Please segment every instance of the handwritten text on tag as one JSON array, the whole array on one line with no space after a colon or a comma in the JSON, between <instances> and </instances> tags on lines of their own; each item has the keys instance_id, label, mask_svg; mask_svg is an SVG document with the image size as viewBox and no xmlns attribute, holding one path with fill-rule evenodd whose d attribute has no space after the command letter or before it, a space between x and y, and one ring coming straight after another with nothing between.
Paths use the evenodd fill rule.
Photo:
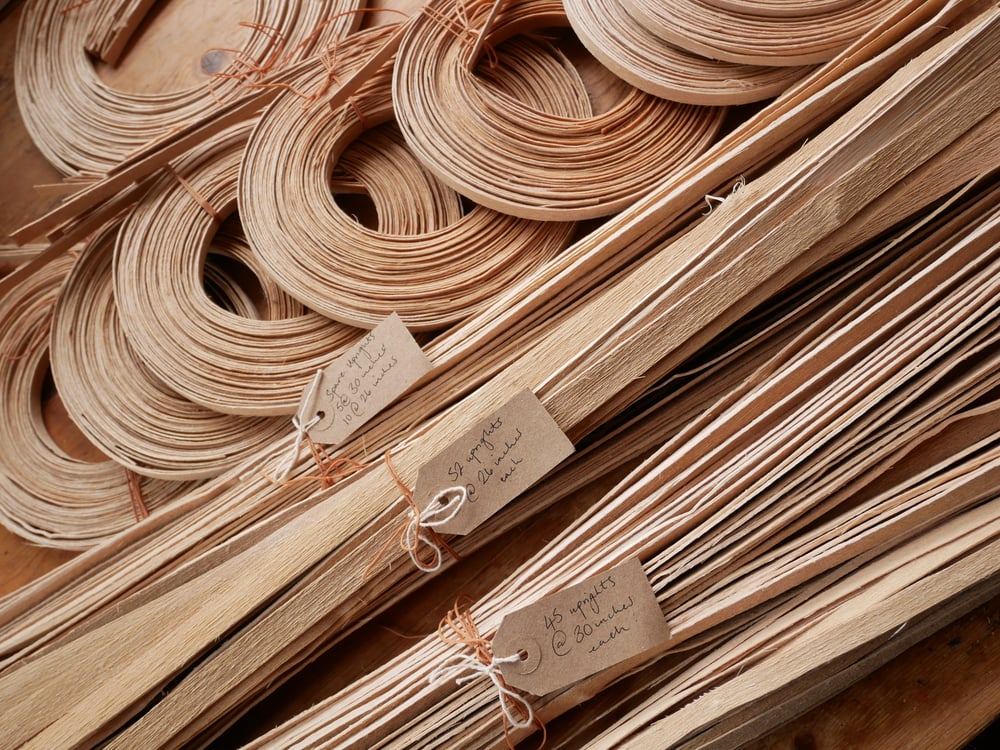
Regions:
<instances>
[{"instance_id":1,"label":"handwritten text on tag","mask_svg":"<svg viewBox=\"0 0 1000 750\"><path fill-rule=\"evenodd\" d=\"M640 562L633 559L578 584L546 597L503 618L492 641L494 655L499 658L521 653L522 661L512 664L504 664L501 671L507 685L537 695L543 695L561 689L610 667L633 659L665 643L669 637L669 628Z\"/></svg>"},{"instance_id":2,"label":"handwritten text on tag","mask_svg":"<svg viewBox=\"0 0 1000 750\"><path fill-rule=\"evenodd\" d=\"M450 487L464 486L468 499L454 519L435 528L439 533L466 534L527 489L573 452L573 445L531 391L525 389L478 423L418 470L413 500L422 508L439 492Z\"/></svg>"},{"instance_id":3,"label":"handwritten text on tag","mask_svg":"<svg viewBox=\"0 0 1000 750\"><path fill-rule=\"evenodd\" d=\"M313 441L334 445L339 444L391 403L431 369L430 362L397 314L393 313L326 369L318 386L312 394L306 392L299 407L301 421L307 425L311 419L317 419L307 430Z\"/></svg>"}]
</instances>

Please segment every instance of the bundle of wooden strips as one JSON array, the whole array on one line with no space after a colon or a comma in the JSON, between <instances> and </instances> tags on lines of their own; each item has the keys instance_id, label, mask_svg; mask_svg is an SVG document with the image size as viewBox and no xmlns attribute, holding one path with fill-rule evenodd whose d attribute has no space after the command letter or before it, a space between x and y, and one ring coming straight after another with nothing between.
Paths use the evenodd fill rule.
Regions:
<instances>
[{"instance_id":1,"label":"bundle of wooden strips","mask_svg":"<svg viewBox=\"0 0 1000 750\"><path fill-rule=\"evenodd\" d=\"M124 157L193 119L204 116L205 111L244 94L244 81L259 83L271 70L306 58L325 43L351 32L361 21L356 0L326 0L306 3L266 2L256 4L252 18L246 19L246 40L241 50L221 51L226 64L221 73L192 88L164 94L137 94L113 89L102 81L86 51L88 33L108 12L103 3L82 3L68 11L65 0L44 0L27 4L19 28L15 71L19 107L26 126L39 150L62 172L102 173L115 168Z\"/></svg>"},{"instance_id":2,"label":"bundle of wooden strips","mask_svg":"<svg viewBox=\"0 0 1000 750\"><path fill-rule=\"evenodd\" d=\"M551 333L489 383L415 433L394 454L397 472L409 483L420 465L477 420L527 386L536 391L548 411L569 434L581 435L605 409L621 409L642 392L633 385L638 378L672 368L700 343L804 271L838 256L887 220L872 207L882 201L898 212L900 202L919 207L956 176L951 172L917 188L904 179L926 164L938 168L932 158L989 120L1000 99L992 66L1000 21L994 11L936 46L791 158L739 191L701 225L617 279L554 327ZM39 743L105 733L133 709L137 697L153 692L230 629L336 549L346 575L311 579L311 617L325 615L314 604L321 599L326 607L354 607L367 567L355 558L367 524L392 505L396 492L384 474L370 469L359 473L347 486L296 516L256 545L9 673L2 684L17 696L16 686L41 680L42 689L11 706L24 735ZM47 682L42 677L71 658L83 673L116 660L123 655L100 689L81 694L79 686ZM134 647L153 621L158 632L178 633L154 655ZM39 705L66 706L60 717L40 716ZM285 639L258 641L263 651L282 648ZM260 571L251 585L241 580L240 572L250 568ZM390 535L382 529L371 539L373 547ZM813 187L805 197L801 188L806 181ZM291 617L294 628L310 624ZM185 603L199 601L196 612Z\"/></svg>"},{"instance_id":3,"label":"bundle of wooden strips","mask_svg":"<svg viewBox=\"0 0 1000 750\"><path fill-rule=\"evenodd\" d=\"M14 245L8 245L0 246L0 264L7 268L14 268L33 259L45 249L46 245L37 243L20 246Z\"/></svg>"},{"instance_id":4,"label":"bundle of wooden strips","mask_svg":"<svg viewBox=\"0 0 1000 750\"><path fill-rule=\"evenodd\" d=\"M166 479L196 479L217 475L255 453L262 441L273 441L288 433L287 419L235 417L221 414L190 402L165 385L136 355L124 335L113 295L112 257L119 224L113 224L96 236L79 256L60 292L53 317L50 347L53 377L68 413L86 437L106 454L138 474ZM247 298L247 293L223 276L216 281L220 301L228 301L231 310L219 309L218 317L260 317L256 305L262 303L264 320L301 315L302 308L265 277L260 277L262 296L259 301ZM253 256L241 238L219 235L213 239L209 258L222 256L254 266ZM205 267L206 285L214 276L210 261Z\"/></svg>"},{"instance_id":5,"label":"bundle of wooden strips","mask_svg":"<svg viewBox=\"0 0 1000 750\"><path fill-rule=\"evenodd\" d=\"M0 453L0 507L4 524L28 539L63 549L83 549L138 523L149 511L185 491L191 485L161 480L131 480L123 467L109 460L91 462L68 455L51 437L41 415L42 386L48 371L48 342L49 326L57 294L74 258L65 256L0 299L0 381L5 409L0 425L0 441L6 447Z\"/></svg>"},{"instance_id":6,"label":"bundle of wooden strips","mask_svg":"<svg viewBox=\"0 0 1000 750\"><path fill-rule=\"evenodd\" d=\"M91 55L113 65L119 60L127 45L153 4L153 0L96 0L93 10L94 16L86 39L85 48ZM63 12L69 12L64 7Z\"/></svg>"},{"instance_id":7,"label":"bundle of wooden strips","mask_svg":"<svg viewBox=\"0 0 1000 750\"><path fill-rule=\"evenodd\" d=\"M349 145L334 165L330 183L334 196L346 211L356 208L361 210L361 216L351 213L355 220L366 225L374 224L378 231L395 234L428 232L460 220L464 210L460 196L431 176L416 160L406 147L398 128L391 122L368 130ZM409 200L400 201L399 191L408 195ZM371 208L367 215L364 210L365 198ZM363 200L352 200L352 196L364 196Z\"/></svg>"},{"instance_id":8,"label":"bundle of wooden strips","mask_svg":"<svg viewBox=\"0 0 1000 750\"><path fill-rule=\"evenodd\" d=\"M786 576L793 567L816 567L821 559L835 564L834 573L822 576L810 596L819 602L788 613L799 621L759 623L774 634L785 628L791 637L778 644L766 632L750 635L742 628L720 647L718 639L680 672L667 662L658 664L616 688L617 697L636 706L613 727L569 730L558 745L583 746L583 736L617 746L632 737L636 747L656 736L656 746L674 746L685 733L736 734L752 725L755 732L837 688L859 664L853 663L839 676L837 659L868 640L861 663L877 661L884 646L895 653L956 613L955 604L944 599L915 600L891 613L896 619L891 628L877 627L869 610L879 608L895 590L887 590L880 579L897 575L906 587L919 590L921 581L954 558L974 559L977 547L996 534L996 478L1000 468L995 429L999 401L988 399L951 417L917 446L907 449L899 462L852 499L840 493L847 506L824 521L822 532L801 537L818 546L798 548L794 540L733 571L727 586L733 594L732 582L741 576L744 589L774 570ZM742 714L727 726L719 720L734 704L718 699L719 691L740 693ZM749 665L763 658L762 669L780 669L780 686L758 674L744 682L739 673L758 671ZM895 543L891 536L905 523L921 531L914 540L886 554ZM809 629L825 631L826 644L809 643L812 653L802 661L801 641L810 642ZM832 637L827 623L818 618L834 619L853 633L848 637ZM622 715L622 711L601 698L592 715ZM717 685L710 699L679 708L709 685ZM650 727L651 720L679 711L669 726ZM699 726L682 718L690 713L712 716ZM962 576L950 583L949 596L969 583ZM867 535L876 547L854 559ZM805 663L812 672L805 686L798 671ZM847 573L858 582L842 581L837 570ZM846 599L846 604L831 614L830 609ZM786 657L797 650L799 663ZM766 648L764 656L751 650Z\"/></svg>"},{"instance_id":9,"label":"bundle of wooden strips","mask_svg":"<svg viewBox=\"0 0 1000 750\"><path fill-rule=\"evenodd\" d=\"M482 82L474 73L467 36L477 31L490 7L481 4L466 9L463 3L438 2L415 19L401 45L394 71L393 96L396 117L409 145L430 170L461 193L486 206L523 218L559 221L605 216L627 207L712 144L722 123L723 109L674 104L632 88L607 111L590 117L555 116L513 99ZM515 33L568 23L561 3L544 0L513 0L503 3L485 39L495 46Z\"/></svg>"},{"instance_id":10,"label":"bundle of wooden strips","mask_svg":"<svg viewBox=\"0 0 1000 750\"><path fill-rule=\"evenodd\" d=\"M575 33L591 53L618 76L642 90L660 97L691 104L717 106L744 104L776 96L808 71L807 67L753 65L720 61L700 56L678 47L651 33L628 13L623 0L568 0L564 3L567 16Z\"/></svg>"},{"instance_id":11,"label":"bundle of wooden strips","mask_svg":"<svg viewBox=\"0 0 1000 750\"><path fill-rule=\"evenodd\" d=\"M274 320L253 320L227 313L207 298L202 286L202 270L212 237L221 221L234 210L240 159L250 127L243 124L218 136L179 160L174 172L159 178L125 220L117 241L114 269L115 300L129 344L164 383L193 402L219 412L248 415L292 414L312 376L360 336L360 331L309 312ZM153 254L146 252L151 243L157 251Z\"/></svg>"},{"instance_id":12,"label":"bundle of wooden strips","mask_svg":"<svg viewBox=\"0 0 1000 750\"><path fill-rule=\"evenodd\" d=\"M473 609L480 631L488 636L504 614L638 555L671 628L668 649L733 628L747 619L760 628L741 632L728 649L713 648L670 699L681 701L738 672L770 649L789 643L803 622L822 615L858 589L830 585L862 562L995 496L1000 459L995 431L1000 355L1000 286L995 279L1000 263L1000 194L995 190L970 211L962 211L934 231L905 238L905 253L878 268L803 333L661 449L600 502ZM488 681L428 682L427 675L456 652L457 646L435 635L255 746L366 747L494 747L508 730L500 720L495 689ZM547 720L606 687L634 665L622 665L554 694L531 699L535 714ZM1000 538L995 511L976 520L979 537L964 549ZM783 607L787 593L801 599L777 622L765 608L773 597ZM886 572L873 564L860 577L878 577ZM918 459L903 469L902 459L915 454Z\"/></svg>"},{"instance_id":13,"label":"bundle of wooden strips","mask_svg":"<svg viewBox=\"0 0 1000 750\"><path fill-rule=\"evenodd\" d=\"M370 612L348 611L316 620L311 616L312 578L349 576L352 558L319 567L284 597L286 603L222 646L190 672L188 676L111 744L118 746L147 743L176 748L196 741L206 741L260 697L314 656L317 651L374 615L375 611L420 587L425 575L406 565L366 571L370 576L365 595L368 609L377 604L373 597L380 596L386 602ZM549 505L561 504L608 468L638 457L673 435L716 400L735 388L787 341L830 307L830 298L835 295L837 275L825 274L800 288L799 296L763 316L763 320L745 325L745 331L722 338L730 346L722 357L707 351L689 372L679 372L656 390L655 405L578 454L558 471L471 536L453 539L452 547L463 558L492 539L515 532L515 524L528 513L537 514ZM291 642L283 644L279 658L264 659L257 655L268 649L266 633L291 635L290 621L303 624L306 619L312 624ZM838 271L850 280L855 274L852 264ZM219 680L226 674L225 686Z\"/></svg>"},{"instance_id":14,"label":"bundle of wooden strips","mask_svg":"<svg viewBox=\"0 0 1000 750\"><path fill-rule=\"evenodd\" d=\"M969 2L912 3L892 26L867 36L835 63L821 70L737 130L684 172L683 179L668 185L629 212L591 234L538 273L515 286L507 295L430 348L439 375L367 427L364 439L343 447L345 454L361 458L366 447L376 455L404 428L434 413L434 407L471 388L511 360L530 336L532 326L549 319L554 326L562 319L554 312L569 300L579 297L615 268L651 248L675 226L678 212L700 201L704 192L763 162L787 143L797 143L939 35L949 20L976 4ZM273 526L303 510L319 499L304 482L275 487L259 477L233 471L188 496L107 545L91 551L7 599L3 607L3 650L6 665L50 642L73 626L105 608L111 609L121 593L159 581L183 561L192 561L189 570L198 572L198 557L213 544L232 539L254 520L281 507L290 508ZM268 530L267 526L231 546L234 552ZM975 155L982 142L973 141L955 153ZM311 460L299 462L295 475L304 476L310 472ZM287 442L266 448L262 457L287 448ZM956 166L976 161L944 158L943 165ZM310 503L294 506L312 495ZM110 180L106 191L119 184ZM81 204L71 200L68 210Z\"/></svg>"},{"instance_id":15,"label":"bundle of wooden strips","mask_svg":"<svg viewBox=\"0 0 1000 750\"><path fill-rule=\"evenodd\" d=\"M898 0L856 0L845 2L797 4L789 8L786 4L745 2L716 2L712 0L671 0L665 4L645 0L623 0L628 12L642 25L654 34L698 55L729 62L756 65L792 66L813 64L830 59L854 39L876 26L898 10L901 4Z\"/></svg>"},{"instance_id":16,"label":"bundle of wooden strips","mask_svg":"<svg viewBox=\"0 0 1000 750\"><path fill-rule=\"evenodd\" d=\"M393 119L390 88L392 69L389 65L366 82L349 103L334 113L325 107L303 107L293 92L281 96L265 111L249 142L241 170L239 207L251 245L273 277L293 295L313 309L351 325L372 327L394 311L412 329L435 329L462 319L484 305L488 300L564 248L572 237L573 224L522 220L478 206L458 220L442 225L429 225L419 231L401 232L390 224L372 230L348 216L332 198L328 178L344 148L367 129ZM590 111L585 87L569 63L540 42L526 41L512 45L498 56L498 64L482 81L490 90L562 116L584 116ZM319 60L293 84L310 91L328 71ZM398 203L410 204L416 197L397 183L381 186Z\"/></svg>"},{"instance_id":17,"label":"bundle of wooden strips","mask_svg":"<svg viewBox=\"0 0 1000 750\"><path fill-rule=\"evenodd\" d=\"M666 656L587 702L581 711L571 710L549 725L549 747L736 747L832 694L990 596L983 585L995 572L997 498L995 481L965 447L975 450L974 439L960 434L970 427L982 437L995 415L982 408L958 419L938 437L949 442L947 450L924 444L905 458L906 472L894 472L898 481L907 473L913 475L904 492L944 492L958 497L967 510L936 519L926 530L902 544L837 565L825 576L786 595L781 602L756 609L739 628L706 638Z\"/></svg>"},{"instance_id":18,"label":"bundle of wooden strips","mask_svg":"<svg viewBox=\"0 0 1000 750\"><path fill-rule=\"evenodd\" d=\"M793 639L766 655L762 662L741 671L685 707L658 722L658 694L612 729L596 737L587 747L663 748L737 747L858 680L858 675L873 669L987 599L991 588L983 584L996 579L999 543L996 539L996 520L1000 504L996 499L941 524L883 557L871 561L843 581L830 583L844 604L812 623L805 619ZM819 601L816 608L823 610L825 602Z\"/></svg>"}]
</instances>

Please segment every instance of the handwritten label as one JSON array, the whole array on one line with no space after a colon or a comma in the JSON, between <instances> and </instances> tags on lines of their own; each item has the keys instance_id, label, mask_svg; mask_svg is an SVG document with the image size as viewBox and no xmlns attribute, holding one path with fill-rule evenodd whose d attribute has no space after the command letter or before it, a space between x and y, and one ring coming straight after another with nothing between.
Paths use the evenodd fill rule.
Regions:
<instances>
[{"instance_id":1,"label":"handwritten label","mask_svg":"<svg viewBox=\"0 0 1000 750\"><path fill-rule=\"evenodd\" d=\"M430 362L397 314L393 313L326 369L318 386L310 396L310 389L306 389L299 407L300 420L307 424L316 414L321 416L307 431L314 441L335 445L341 442L392 402L431 369Z\"/></svg>"},{"instance_id":2,"label":"handwritten label","mask_svg":"<svg viewBox=\"0 0 1000 750\"><path fill-rule=\"evenodd\" d=\"M414 490L414 501L422 508L440 491L450 487L461 486L467 490L467 500L458 514L449 523L436 527L437 532L449 534L466 534L531 486L574 451L573 445L531 391L526 389L474 426L445 450L419 469Z\"/></svg>"},{"instance_id":3,"label":"handwritten label","mask_svg":"<svg viewBox=\"0 0 1000 750\"><path fill-rule=\"evenodd\" d=\"M561 689L610 667L637 659L666 643L671 633L639 560L633 559L569 588L549 596L504 617L493 639L493 652L499 658L521 653L522 661L512 664L503 664L501 669L505 682L513 687L538 696Z\"/></svg>"}]
</instances>

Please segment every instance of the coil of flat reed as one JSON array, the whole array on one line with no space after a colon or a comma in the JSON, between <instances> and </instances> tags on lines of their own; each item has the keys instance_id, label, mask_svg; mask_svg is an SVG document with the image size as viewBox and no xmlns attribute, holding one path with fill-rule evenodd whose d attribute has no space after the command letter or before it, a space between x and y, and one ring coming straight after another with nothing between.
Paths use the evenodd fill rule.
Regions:
<instances>
[{"instance_id":1,"label":"coil of flat reed","mask_svg":"<svg viewBox=\"0 0 1000 750\"><path fill-rule=\"evenodd\" d=\"M411 328L421 330L439 328L469 315L515 279L566 247L575 228L569 223L548 223L519 219L477 205L460 217L423 224L394 222L386 212L400 213L403 207L443 193L448 204L460 203L459 197L435 178L407 151L396 127L387 127L392 119L391 72L387 67L364 84L347 106L335 114L323 107L304 107L293 93L280 97L264 112L248 144L241 173L239 207L250 244L270 273L293 296L326 315L352 325L371 327L393 311ZM543 43L524 39L503 52L492 75L493 89L578 115L587 113L586 88L566 59L543 53ZM342 211L331 193L330 176L349 144L381 124L383 147L393 149L393 171L403 170L409 175L374 174L364 182L379 214L378 226L371 229ZM298 83L308 91L326 72L319 63Z\"/></svg>"},{"instance_id":2,"label":"coil of flat reed","mask_svg":"<svg viewBox=\"0 0 1000 750\"><path fill-rule=\"evenodd\" d=\"M478 203L513 215L542 220L574 220L604 216L626 207L708 146L717 135L725 110L670 102L632 88L612 107L596 116L552 115L496 91L470 68L471 45L491 8L488 3L469 7L440 4L417 18L402 41L395 69L393 91L397 119L411 149L439 178ZM502 4L485 41L494 47L515 34L547 27L569 25L561 3L554 0L511 0Z\"/></svg>"},{"instance_id":3,"label":"coil of flat reed","mask_svg":"<svg viewBox=\"0 0 1000 750\"><path fill-rule=\"evenodd\" d=\"M63 173L104 173L133 151L212 108L219 101L228 101L243 90L240 78L258 67L304 59L324 42L342 37L360 24L360 0L320 0L312 1L258 0L248 24L247 39L237 59L232 61L220 76L188 89L158 94L130 93L113 88L102 81L85 49L86 38L101 8L100 3L74 5L63 0L39 0L25 4L18 31L15 70L17 100L26 126L36 146Z\"/></svg>"},{"instance_id":4,"label":"coil of flat reed","mask_svg":"<svg viewBox=\"0 0 1000 750\"><path fill-rule=\"evenodd\" d=\"M139 478L141 510L137 510L126 469L112 460L92 462L73 457L61 449L47 429L42 414L42 387L48 368L48 340L51 315L60 286L73 261L72 255L63 255L30 276L0 300L0 393L4 415L0 427L0 520L15 533L35 543L66 549L85 549L136 523L137 518L190 488L191 484Z\"/></svg>"},{"instance_id":5,"label":"coil of flat reed","mask_svg":"<svg viewBox=\"0 0 1000 750\"><path fill-rule=\"evenodd\" d=\"M177 162L174 174L164 174L127 216L118 235L114 265L115 300L128 341L151 370L171 388L193 402L222 413L253 416L293 414L303 391L318 369L325 366L360 335L359 331L310 312L276 320L255 320L235 315L215 304L206 294L201 279L206 256L220 222L235 208L238 169L249 128L246 124L231 128Z\"/></svg>"},{"instance_id":6,"label":"coil of flat reed","mask_svg":"<svg viewBox=\"0 0 1000 750\"><path fill-rule=\"evenodd\" d=\"M77 259L59 295L53 318L50 343L52 375L68 414L84 435L101 451L138 474L163 479L196 479L214 476L245 459L267 441L283 437L289 429L286 417L243 417L221 414L190 402L165 385L133 351L125 337L114 301L112 267L117 225L111 225L93 238ZM204 275L232 314L244 317L257 315L255 298L221 269L207 264ZM263 317L270 320L304 312L265 277L261 277ZM253 259L244 241L220 234L214 238L210 252L253 267Z\"/></svg>"},{"instance_id":7,"label":"coil of flat reed","mask_svg":"<svg viewBox=\"0 0 1000 750\"><path fill-rule=\"evenodd\" d=\"M815 14L836 12L855 4L858 0L705 0L706 4L733 12L748 15L771 17L798 17Z\"/></svg>"},{"instance_id":8,"label":"coil of flat reed","mask_svg":"<svg viewBox=\"0 0 1000 750\"><path fill-rule=\"evenodd\" d=\"M394 123L386 123L367 130L350 144L337 161L330 184L331 190L338 202L346 195L362 196L371 202L374 215L366 218L376 224L376 231L387 234L411 234L436 231L461 219L463 212L461 197L434 178L420 165L406 147L402 137ZM356 223L364 221L351 214ZM344 211L351 213L348 205Z\"/></svg>"},{"instance_id":9,"label":"coil of flat reed","mask_svg":"<svg viewBox=\"0 0 1000 750\"><path fill-rule=\"evenodd\" d=\"M693 54L651 33L628 13L623 0L563 0L567 15L574 32L594 57L625 81L650 94L684 103L715 106L725 106L746 104L776 96L810 70L808 66L765 66L723 62Z\"/></svg>"},{"instance_id":10,"label":"coil of flat reed","mask_svg":"<svg viewBox=\"0 0 1000 750\"><path fill-rule=\"evenodd\" d=\"M791 3L768 0L621 0L630 14L652 33L682 48L699 55L728 62L756 65L793 66L817 64L831 59L855 39L879 24L880 19L893 12L902 4L902 0L834 0L814 3L801 0Z\"/></svg>"}]
</instances>

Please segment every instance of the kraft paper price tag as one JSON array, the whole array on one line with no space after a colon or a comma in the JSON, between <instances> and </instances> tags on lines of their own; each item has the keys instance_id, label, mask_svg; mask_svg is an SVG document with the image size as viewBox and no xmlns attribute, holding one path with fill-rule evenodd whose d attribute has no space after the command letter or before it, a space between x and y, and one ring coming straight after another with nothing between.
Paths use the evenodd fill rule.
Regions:
<instances>
[{"instance_id":1,"label":"kraft paper price tag","mask_svg":"<svg viewBox=\"0 0 1000 750\"><path fill-rule=\"evenodd\" d=\"M574 447L531 390L525 390L471 428L459 439L419 469L414 490L414 503L423 508L442 490L457 486L466 487L467 499L456 517L446 524L434 527L438 532L459 535L468 533L527 489L573 452Z\"/></svg>"},{"instance_id":2,"label":"kraft paper price tag","mask_svg":"<svg viewBox=\"0 0 1000 750\"><path fill-rule=\"evenodd\" d=\"M403 393L431 369L431 363L396 313L392 313L324 371L323 376L316 389L307 388L299 405L300 420L306 424L318 414L319 418L307 431L313 441L334 445L339 444Z\"/></svg>"},{"instance_id":3,"label":"kraft paper price tag","mask_svg":"<svg viewBox=\"0 0 1000 750\"><path fill-rule=\"evenodd\" d=\"M661 646L669 639L670 630L639 560L633 559L568 589L556 593L504 617L492 641L493 654L498 658L521 654L522 661L500 665L504 681L512 687L540 696L561 689L610 667L633 659Z\"/></svg>"}]
</instances>

